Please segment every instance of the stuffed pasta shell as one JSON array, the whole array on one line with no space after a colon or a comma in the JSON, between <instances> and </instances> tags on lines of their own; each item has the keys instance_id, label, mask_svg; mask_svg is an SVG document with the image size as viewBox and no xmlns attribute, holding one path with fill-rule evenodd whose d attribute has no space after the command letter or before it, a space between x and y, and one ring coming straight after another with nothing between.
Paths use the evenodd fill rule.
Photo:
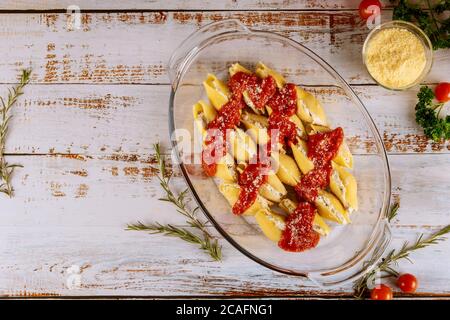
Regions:
<instances>
[{"instance_id":1,"label":"stuffed pasta shell","mask_svg":"<svg viewBox=\"0 0 450 320\"><path fill-rule=\"evenodd\" d=\"M247 134L250 135L253 140L258 144L263 145L269 143L269 135L267 130L268 126L268 120L265 116L252 113L248 112L243 112L241 119L242 124L244 125L247 130Z\"/></svg>"},{"instance_id":2,"label":"stuffed pasta shell","mask_svg":"<svg viewBox=\"0 0 450 320\"><path fill-rule=\"evenodd\" d=\"M337 197L330 193L324 190L320 190L314 202L317 207L319 214L324 218L335 222L339 224L346 224L350 222L350 219L347 212Z\"/></svg>"},{"instance_id":3,"label":"stuffed pasta shell","mask_svg":"<svg viewBox=\"0 0 450 320\"><path fill-rule=\"evenodd\" d=\"M349 168L353 168L353 157L347 144L344 140L338 150L338 154L334 157L333 161L342 166ZM309 135L310 134L328 132L332 129L326 126L317 125L311 124L313 125L309 125L307 130Z\"/></svg>"},{"instance_id":4,"label":"stuffed pasta shell","mask_svg":"<svg viewBox=\"0 0 450 320\"><path fill-rule=\"evenodd\" d=\"M265 236L272 241L277 242L281 239L282 232L285 228L285 217L279 214L273 212L269 210L259 210L255 215L255 219Z\"/></svg>"},{"instance_id":5,"label":"stuffed pasta shell","mask_svg":"<svg viewBox=\"0 0 450 320\"><path fill-rule=\"evenodd\" d=\"M330 231L330 227L326 224L325 220L317 213L314 217L313 224L313 229L319 234L324 236L328 235ZM284 198L279 204L280 208L286 212L286 213L291 214L296 208L298 204L292 200L288 198Z\"/></svg>"},{"instance_id":6,"label":"stuffed pasta shell","mask_svg":"<svg viewBox=\"0 0 450 320\"><path fill-rule=\"evenodd\" d=\"M301 88L297 87L297 114L300 119L306 123L316 124L319 125L326 126L327 122L325 113L319 101L310 93L306 91Z\"/></svg>"},{"instance_id":7,"label":"stuffed pasta shell","mask_svg":"<svg viewBox=\"0 0 450 320\"><path fill-rule=\"evenodd\" d=\"M203 86L205 90L207 96L209 100L215 108L216 110L220 110L222 106L226 104L229 100L230 93L228 88L226 84L220 80L213 74L208 74L207 79L203 82Z\"/></svg>"},{"instance_id":8,"label":"stuffed pasta shell","mask_svg":"<svg viewBox=\"0 0 450 320\"><path fill-rule=\"evenodd\" d=\"M347 209L351 212L358 210L357 189L357 183L355 177L343 167L333 162L332 161L332 166L333 170L330 176L330 189Z\"/></svg>"},{"instance_id":9,"label":"stuffed pasta shell","mask_svg":"<svg viewBox=\"0 0 450 320\"><path fill-rule=\"evenodd\" d=\"M298 168L294 159L288 155L279 152L278 157L277 165L277 175L280 180L284 183L290 186L296 186L300 182L301 178L301 174Z\"/></svg>"},{"instance_id":10,"label":"stuffed pasta shell","mask_svg":"<svg viewBox=\"0 0 450 320\"><path fill-rule=\"evenodd\" d=\"M278 88L281 89L286 83L286 82L283 76L274 70L269 68L261 62L257 63L255 72L260 78L264 78L268 76L272 76L275 80Z\"/></svg>"},{"instance_id":11,"label":"stuffed pasta shell","mask_svg":"<svg viewBox=\"0 0 450 320\"><path fill-rule=\"evenodd\" d=\"M219 185L219 190L231 206L235 205L239 198L239 195L241 191L239 184L235 183L223 183ZM258 194L255 201L251 206L245 210L242 214L247 215L252 215L256 214L259 210L269 210L272 203L263 197Z\"/></svg>"},{"instance_id":12,"label":"stuffed pasta shell","mask_svg":"<svg viewBox=\"0 0 450 320\"><path fill-rule=\"evenodd\" d=\"M259 194L266 199L272 202L277 203L281 201L283 197L288 193L284 185L277 176L272 170L268 169L267 171L266 178L267 182L263 183L259 189ZM244 162L238 165L237 170L241 174L244 170L245 166Z\"/></svg>"},{"instance_id":13,"label":"stuffed pasta shell","mask_svg":"<svg viewBox=\"0 0 450 320\"><path fill-rule=\"evenodd\" d=\"M193 106L193 113L195 129L197 130L199 134L202 138L202 143L203 145L207 133L206 129L207 123L213 120L216 115L216 111L211 105L201 100ZM215 177L219 178L225 181L236 181L237 178L235 161L231 155L228 153L220 159L217 163Z\"/></svg>"},{"instance_id":14,"label":"stuffed pasta shell","mask_svg":"<svg viewBox=\"0 0 450 320\"><path fill-rule=\"evenodd\" d=\"M300 139L297 139L297 143L290 143L290 146L295 160L298 166L303 174L307 174L309 172L314 168L314 164L312 160L307 156L307 146L306 142Z\"/></svg>"}]
</instances>

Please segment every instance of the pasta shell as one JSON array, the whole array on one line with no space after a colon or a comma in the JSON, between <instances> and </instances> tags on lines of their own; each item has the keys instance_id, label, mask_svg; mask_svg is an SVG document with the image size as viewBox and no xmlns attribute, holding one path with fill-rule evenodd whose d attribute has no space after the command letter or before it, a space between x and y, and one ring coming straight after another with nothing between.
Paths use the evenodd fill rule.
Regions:
<instances>
[{"instance_id":1,"label":"pasta shell","mask_svg":"<svg viewBox=\"0 0 450 320\"><path fill-rule=\"evenodd\" d=\"M208 123L213 120L214 120L217 114L216 110L208 103L202 100L199 100L193 107L193 113L194 119L195 119L200 116L204 117L207 123Z\"/></svg>"},{"instance_id":2,"label":"pasta shell","mask_svg":"<svg viewBox=\"0 0 450 320\"><path fill-rule=\"evenodd\" d=\"M315 204L317 208L319 213L323 218L336 222L340 224L346 224L350 222L349 218L348 213L344 208L339 200L332 194L324 190L320 190L318 195L315 201Z\"/></svg>"},{"instance_id":3,"label":"pasta shell","mask_svg":"<svg viewBox=\"0 0 450 320\"><path fill-rule=\"evenodd\" d=\"M215 177L222 179L222 181L233 182L237 181L237 177L236 166L233 158L230 154L226 154L217 164Z\"/></svg>"},{"instance_id":4,"label":"pasta shell","mask_svg":"<svg viewBox=\"0 0 450 320\"><path fill-rule=\"evenodd\" d=\"M325 236L329 234L331 229L320 215L316 213L316 214L313 221L313 230L320 234L320 235ZM286 212L286 213L290 214L296 209L297 205L297 203L288 198L284 198L279 204L280 208Z\"/></svg>"},{"instance_id":5,"label":"pasta shell","mask_svg":"<svg viewBox=\"0 0 450 320\"><path fill-rule=\"evenodd\" d=\"M308 172L314 168L314 164L312 160L308 158L307 153L307 146L306 142L300 139L297 139L297 144L295 144L291 143L290 146L294 156L294 158L298 166L303 174L307 174Z\"/></svg>"},{"instance_id":6,"label":"pasta shell","mask_svg":"<svg viewBox=\"0 0 450 320\"><path fill-rule=\"evenodd\" d=\"M279 153L278 156L279 157L277 162L278 166L277 175L280 180L287 185L294 186L298 184L301 178L301 174L298 168L294 159L289 156L285 154Z\"/></svg>"},{"instance_id":7,"label":"pasta shell","mask_svg":"<svg viewBox=\"0 0 450 320\"><path fill-rule=\"evenodd\" d=\"M263 184L259 190L260 195L269 200L273 202L280 202L283 197L287 194L287 191L283 184L274 172L267 175L267 182Z\"/></svg>"},{"instance_id":8,"label":"pasta shell","mask_svg":"<svg viewBox=\"0 0 450 320\"><path fill-rule=\"evenodd\" d=\"M330 179L330 189L342 203L349 211L354 211L358 210L357 189L357 184L356 180L352 174L347 171L344 167L340 166L333 162L332 162L333 170Z\"/></svg>"},{"instance_id":9,"label":"pasta shell","mask_svg":"<svg viewBox=\"0 0 450 320\"><path fill-rule=\"evenodd\" d=\"M272 69L269 68L261 62L258 62L255 72L260 78L265 78L269 75L273 77L276 82L278 88L280 89L284 86L286 82L283 76L277 72Z\"/></svg>"},{"instance_id":10,"label":"pasta shell","mask_svg":"<svg viewBox=\"0 0 450 320\"><path fill-rule=\"evenodd\" d=\"M288 119L291 121L296 125L297 135L299 137L305 139L307 138L307 131L302 122L298 117L298 116L294 114ZM273 112L271 108L267 106L266 105L266 109L269 115Z\"/></svg>"},{"instance_id":11,"label":"pasta shell","mask_svg":"<svg viewBox=\"0 0 450 320\"><path fill-rule=\"evenodd\" d=\"M223 183L219 185L219 190L224 196L231 206L235 204L239 197L240 190L240 186L236 183ZM256 201L242 214L247 215L252 215L256 214L259 210L269 210L269 208L272 203L262 197L258 195Z\"/></svg>"},{"instance_id":12,"label":"pasta shell","mask_svg":"<svg viewBox=\"0 0 450 320\"><path fill-rule=\"evenodd\" d=\"M257 146L253 139L240 128L236 128L235 130L230 131L228 135L228 139L230 146L230 151L234 158L239 162L247 162L256 155L257 151Z\"/></svg>"},{"instance_id":13,"label":"pasta shell","mask_svg":"<svg viewBox=\"0 0 450 320\"><path fill-rule=\"evenodd\" d=\"M220 110L222 106L228 102L230 93L226 84L221 81L215 76L212 74L208 74L207 79L203 83L208 98L212 104L216 109L216 110Z\"/></svg>"},{"instance_id":14,"label":"pasta shell","mask_svg":"<svg viewBox=\"0 0 450 320\"><path fill-rule=\"evenodd\" d=\"M278 178L275 173L271 171L267 176L267 182L262 185L259 190L259 194L263 197L272 202L278 202L288 193L282 182ZM238 172L243 172L246 166L246 163L240 163L237 167Z\"/></svg>"},{"instance_id":15,"label":"pasta shell","mask_svg":"<svg viewBox=\"0 0 450 320\"><path fill-rule=\"evenodd\" d=\"M353 168L353 158L352 154L349 149L348 145L344 140L340 147L337 154L333 160L337 163L345 167L349 168Z\"/></svg>"},{"instance_id":16,"label":"pasta shell","mask_svg":"<svg viewBox=\"0 0 450 320\"><path fill-rule=\"evenodd\" d=\"M255 219L265 236L272 241L277 242L281 239L282 231L285 227L285 221L284 217L273 212L264 210L259 210L255 215Z\"/></svg>"},{"instance_id":17,"label":"pasta shell","mask_svg":"<svg viewBox=\"0 0 450 320\"><path fill-rule=\"evenodd\" d=\"M241 121L247 129L247 134L251 136L253 140L262 145L269 143L269 136L267 132L268 120L265 116L255 114L247 112L243 112L241 119Z\"/></svg>"},{"instance_id":18,"label":"pasta shell","mask_svg":"<svg viewBox=\"0 0 450 320\"><path fill-rule=\"evenodd\" d=\"M299 137L304 139L308 137L307 136L306 130L302 122L298 116L294 114L289 119L296 125L297 135Z\"/></svg>"},{"instance_id":19,"label":"pasta shell","mask_svg":"<svg viewBox=\"0 0 450 320\"><path fill-rule=\"evenodd\" d=\"M327 122L325 113L319 101L310 93L298 87L297 88L297 114L301 120L306 122L326 126Z\"/></svg>"},{"instance_id":20,"label":"pasta shell","mask_svg":"<svg viewBox=\"0 0 450 320\"><path fill-rule=\"evenodd\" d=\"M235 63L230 66L229 71L230 76L234 76L233 75L239 72L243 72L249 74L253 73L238 63Z\"/></svg>"}]
</instances>

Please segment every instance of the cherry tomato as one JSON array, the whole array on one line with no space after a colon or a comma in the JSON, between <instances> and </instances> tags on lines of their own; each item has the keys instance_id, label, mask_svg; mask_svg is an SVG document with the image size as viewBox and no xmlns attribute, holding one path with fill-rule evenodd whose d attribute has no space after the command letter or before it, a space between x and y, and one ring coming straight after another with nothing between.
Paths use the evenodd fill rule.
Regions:
<instances>
[{"instance_id":1,"label":"cherry tomato","mask_svg":"<svg viewBox=\"0 0 450 320\"><path fill-rule=\"evenodd\" d=\"M381 9L382 6L379 0L362 0L359 6L359 13L360 17L364 20L368 19L374 13L369 7L373 5L377 6Z\"/></svg>"},{"instance_id":2,"label":"cherry tomato","mask_svg":"<svg viewBox=\"0 0 450 320\"><path fill-rule=\"evenodd\" d=\"M436 99L440 102L446 102L450 100L450 83L446 82L442 82L437 85L435 89L435 93Z\"/></svg>"},{"instance_id":3,"label":"cherry tomato","mask_svg":"<svg viewBox=\"0 0 450 320\"><path fill-rule=\"evenodd\" d=\"M405 293L412 293L416 291L418 284L417 280L415 276L407 273L408 274L402 274L397 280L397 286Z\"/></svg>"},{"instance_id":4,"label":"cherry tomato","mask_svg":"<svg viewBox=\"0 0 450 320\"><path fill-rule=\"evenodd\" d=\"M393 298L393 293L390 287L386 285L382 284L372 289L371 294L371 299L374 300L392 300Z\"/></svg>"}]
</instances>

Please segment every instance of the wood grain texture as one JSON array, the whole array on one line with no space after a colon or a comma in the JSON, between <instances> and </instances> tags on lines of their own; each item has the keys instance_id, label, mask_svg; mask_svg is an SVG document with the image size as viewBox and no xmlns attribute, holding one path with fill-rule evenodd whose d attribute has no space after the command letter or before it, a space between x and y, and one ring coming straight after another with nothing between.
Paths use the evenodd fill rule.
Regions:
<instances>
[{"instance_id":1,"label":"wood grain texture","mask_svg":"<svg viewBox=\"0 0 450 320\"><path fill-rule=\"evenodd\" d=\"M0 83L13 82L22 67L30 67L34 68L33 82L43 83L168 83L167 64L171 53L187 36L202 26L211 22L231 18L238 19L248 27L260 30L273 31L301 42L331 64L348 81L355 84L373 83L362 64L361 51L363 42L369 30L359 18L356 11L252 11L248 12L230 11L196 12L192 11L174 12L157 11L149 12L86 13L81 16L81 29L72 29L72 16L63 13L27 14L0 14L0 39L9 45L0 49L0 55L5 58L0 62ZM445 78L449 66L447 57L450 50L440 50L435 53L435 66L426 80L430 82L438 82ZM295 70L285 70L287 74L306 76L313 82L317 74L307 68ZM383 21L390 20L391 12L387 9L383 14Z\"/></svg>"},{"instance_id":2,"label":"wood grain texture","mask_svg":"<svg viewBox=\"0 0 450 320\"><path fill-rule=\"evenodd\" d=\"M181 225L184 221L170 205L156 200L161 194L155 175L153 158L119 160L61 156L15 156L8 159L21 163L26 167L18 170L13 181L17 188L16 198L10 199L2 198L2 217L0 239L0 296L43 295L258 295L351 295L351 286L325 290L294 277L289 277L267 270L245 257L221 239L224 249L224 262L214 262L193 246L174 239L123 230L127 223L137 221L159 221ZM394 197L401 201L401 210L394 222L394 246L399 246L405 239L412 240L421 232L429 233L449 223L447 196L450 192L448 172L443 175L442 168L450 166L450 159L439 155L391 156ZM419 294L434 292L449 294L450 273L446 272L450 257L447 253L450 248L450 242L445 242L412 255L416 264L401 263L400 270L415 273L421 280ZM81 268L81 287L69 289L66 284L72 264ZM174 188L180 190L185 187L179 174L175 173Z\"/></svg>"},{"instance_id":3,"label":"wood grain texture","mask_svg":"<svg viewBox=\"0 0 450 320\"><path fill-rule=\"evenodd\" d=\"M168 109L170 90L169 85L94 85L31 85L26 88L26 95L20 98L13 111L13 118L7 145L7 153L31 154L66 153L92 155L144 155L151 152L151 145L159 140L168 146ZM375 122L383 138L388 152L392 154L399 153L449 153L450 147L448 142L436 143L428 141L414 119L414 106L416 102L416 91L393 92L374 86L355 86L355 90L367 108ZM336 112L345 113L346 102L335 98L342 93L332 88L318 87L309 89L322 99L325 104L335 107ZM353 150L364 153L367 148L374 148L370 140L364 135L364 131L355 125L355 130L348 138ZM7 86L2 85L0 92L6 92ZM349 116L345 123L349 124L353 121Z\"/></svg>"},{"instance_id":4,"label":"wood grain texture","mask_svg":"<svg viewBox=\"0 0 450 320\"><path fill-rule=\"evenodd\" d=\"M336 297L352 295L351 285L324 290L305 280L273 272L255 263L223 241L224 261L219 263L196 251L188 244L161 236L151 236L141 233L128 233L118 228L87 227L82 229L78 228L55 228L38 231L34 228L24 228L20 230L27 233L28 237L24 239L16 230L2 228L1 241L15 250L8 250L8 254L2 261L0 280L0 295L5 296L84 296L88 295L185 296L324 296ZM448 241L413 254L412 258L415 263L404 262L399 265L400 271L414 273L421 281L416 296L431 295L438 292L441 296L450 294L447 284L449 280L448 274L435 270L445 270L450 261L446 253L450 249ZM395 228L396 238L391 247L400 247L404 240L414 241L421 230L427 233L435 229L417 229L413 232L408 228ZM68 281L73 274L69 271L74 265L81 269L79 286L68 287ZM430 258L435 259L433 264L428 263ZM35 241L44 237L47 241ZM396 292L396 298L402 294Z\"/></svg>"},{"instance_id":5,"label":"wood grain texture","mask_svg":"<svg viewBox=\"0 0 450 320\"><path fill-rule=\"evenodd\" d=\"M78 5L83 11L86 10L248 10L289 9L293 10L308 9L353 9L357 8L359 4L359 0L308 0L304 1L286 0L226 0L222 1L208 0L204 1L200 0L168 0L162 1L140 0L114 1L115 0L101 1L92 1L80 0L76 1L66 0L61 1L27 0L4 0L0 5L0 9L5 10L64 10L71 5Z\"/></svg>"}]
</instances>

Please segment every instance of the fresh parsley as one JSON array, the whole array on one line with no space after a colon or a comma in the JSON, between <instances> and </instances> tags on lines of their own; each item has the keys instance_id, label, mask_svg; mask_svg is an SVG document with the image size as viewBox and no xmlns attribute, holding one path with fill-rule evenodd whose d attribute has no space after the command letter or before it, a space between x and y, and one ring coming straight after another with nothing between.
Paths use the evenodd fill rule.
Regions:
<instances>
[{"instance_id":1,"label":"fresh parsley","mask_svg":"<svg viewBox=\"0 0 450 320\"><path fill-rule=\"evenodd\" d=\"M450 139L450 115L448 115L444 118L438 117L445 103L434 103L434 92L427 86L422 86L417 96L419 100L415 108L416 122L423 127L425 135L429 138L437 142L443 139Z\"/></svg>"},{"instance_id":2,"label":"fresh parsley","mask_svg":"<svg viewBox=\"0 0 450 320\"><path fill-rule=\"evenodd\" d=\"M422 29L427 34L431 41L434 50L441 48L450 48L450 39L449 35L450 31L450 17L444 18L450 9L450 0L442 0L432 5L430 0L413 2L406 0L392 1L391 2L396 3L393 12L393 20L402 20L414 23ZM426 3L426 9L423 4Z\"/></svg>"}]
</instances>

